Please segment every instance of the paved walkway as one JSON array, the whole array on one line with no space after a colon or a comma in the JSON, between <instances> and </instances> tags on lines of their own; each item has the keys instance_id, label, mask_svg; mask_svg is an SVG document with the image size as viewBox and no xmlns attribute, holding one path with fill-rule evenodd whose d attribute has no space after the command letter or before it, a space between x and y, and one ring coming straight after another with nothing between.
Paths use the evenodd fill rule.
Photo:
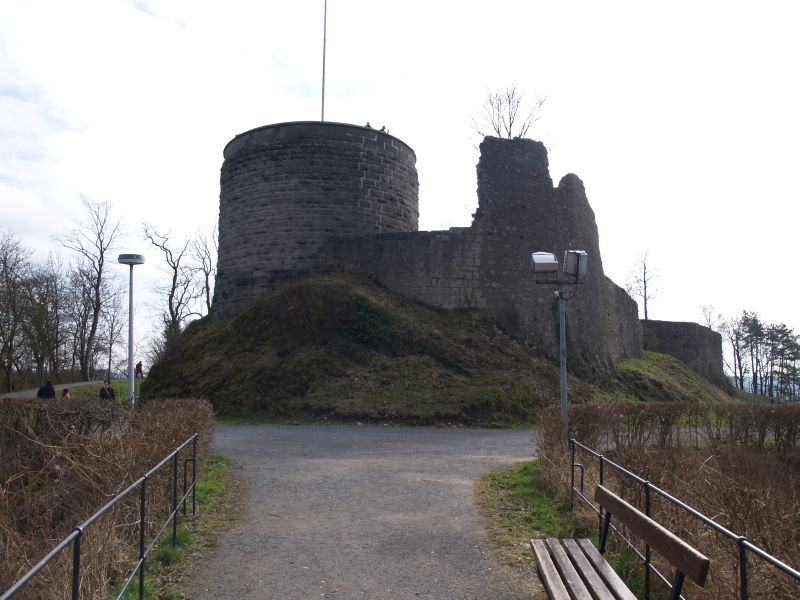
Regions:
<instances>
[{"instance_id":1,"label":"paved walkway","mask_svg":"<svg viewBox=\"0 0 800 600\"><path fill-rule=\"evenodd\" d=\"M197 564L189 586L191 599L259 599L334 598L338 599L527 600L541 590L531 567L515 569L496 563L473 504L473 481L491 469L532 457L533 431L483 430L331 425L217 425L214 451L230 458L242 469L249 486L241 523L221 536L219 546Z\"/></svg>"}]
</instances>

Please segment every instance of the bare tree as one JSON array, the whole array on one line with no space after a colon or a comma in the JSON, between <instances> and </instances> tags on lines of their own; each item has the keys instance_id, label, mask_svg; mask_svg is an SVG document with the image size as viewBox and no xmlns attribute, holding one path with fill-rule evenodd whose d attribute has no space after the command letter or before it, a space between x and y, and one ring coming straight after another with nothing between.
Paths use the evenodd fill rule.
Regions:
<instances>
[{"instance_id":1,"label":"bare tree","mask_svg":"<svg viewBox=\"0 0 800 600\"><path fill-rule=\"evenodd\" d=\"M749 371L745 359L745 330L742 318L742 315L728 317L721 324L721 331L727 339L730 346L732 355L730 363L725 362L729 369L733 374L735 385L739 390L744 390L744 377Z\"/></svg>"},{"instance_id":2,"label":"bare tree","mask_svg":"<svg viewBox=\"0 0 800 600\"><path fill-rule=\"evenodd\" d=\"M111 204L107 202L97 203L82 196L82 202L87 214L86 221L65 235L56 237L62 246L76 253L78 257L76 268L81 281L81 299L89 305L79 312L82 322L78 328L80 335L78 342L78 358L82 380L91 379L93 362L96 350L98 329L105 300L103 293L103 284L108 275L105 270L109 253L120 232L119 222L113 222L111 218Z\"/></svg>"},{"instance_id":3,"label":"bare tree","mask_svg":"<svg viewBox=\"0 0 800 600\"><path fill-rule=\"evenodd\" d=\"M538 97L530 104L524 104L524 94L515 86L511 86L499 91L488 92L478 119L472 118L474 130L482 137L489 135L509 139L525 137L533 123L538 120L538 115L546 100L544 96Z\"/></svg>"},{"instance_id":4,"label":"bare tree","mask_svg":"<svg viewBox=\"0 0 800 600\"><path fill-rule=\"evenodd\" d=\"M710 304L701 305L701 311L703 318L703 324L710 329L717 331L721 327L723 319L722 314L714 315L714 307Z\"/></svg>"},{"instance_id":5,"label":"bare tree","mask_svg":"<svg viewBox=\"0 0 800 600\"><path fill-rule=\"evenodd\" d=\"M64 292L63 269L59 260L51 255L45 263L35 265L24 287L21 299L24 305L23 318L23 327L26 342L36 368L37 380L44 380L46 372L52 373L52 378L57 381L59 376L64 338L62 327L65 315L63 298Z\"/></svg>"},{"instance_id":6,"label":"bare tree","mask_svg":"<svg viewBox=\"0 0 800 600\"><path fill-rule=\"evenodd\" d=\"M103 307L102 320L102 339L105 344L105 349L107 353L107 377L111 380L112 368L112 363L114 348L121 338L126 322L126 308L124 300L124 289L118 286L115 286L107 292L107 301Z\"/></svg>"},{"instance_id":7,"label":"bare tree","mask_svg":"<svg viewBox=\"0 0 800 600\"><path fill-rule=\"evenodd\" d=\"M646 251L643 256L639 258L633 269L630 273L626 281L625 288L628 294L642 301L644 320L648 320L649 317L648 306L650 302L655 296L656 290L653 284L657 276L657 271L650 266L648 262L648 254Z\"/></svg>"},{"instance_id":8,"label":"bare tree","mask_svg":"<svg viewBox=\"0 0 800 600\"><path fill-rule=\"evenodd\" d=\"M144 224L144 237L163 253L170 279L168 285L159 287L158 292L166 296L166 306L162 315L165 328L165 336L168 340L173 335L179 333L182 327L191 316L201 316L194 306L202 293L197 282L197 271L191 263L191 256L189 250L190 240L176 243L172 240L169 232L163 234L154 229L152 225Z\"/></svg>"},{"instance_id":9,"label":"bare tree","mask_svg":"<svg viewBox=\"0 0 800 600\"><path fill-rule=\"evenodd\" d=\"M19 369L20 357L25 348L22 340L23 334L23 288L30 273L30 252L26 250L10 231L6 231L0 238L0 359L5 375L5 391L12 391L12 374Z\"/></svg>"},{"instance_id":10,"label":"bare tree","mask_svg":"<svg viewBox=\"0 0 800 600\"><path fill-rule=\"evenodd\" d=\"M764 395L763 387L764 383L764 372L766 360L766 343L765 336L766 328L759 315L755 312L743 311L741 321L744 334L743 341L743 349L749 354L752 379L751 384L751 392L755 395L760 393Z\"/></svg>"},{"instance_id":11,"label":"bare tree","mask_svg":"<svg viewBox=\"0 0 800 600\"><path fill-rule=\"evenodd\" d=\"M199 234L192 242L193 253L201 279L200 282L201 290L200 290L205 306L205 310L206 314L210 313L211 307L211 300L213 292L213 283L215 272L214 266L218 250L217 243L217 226L215 223L210 242L207 235L203 233Z\"/></svg>"}]
</instances>

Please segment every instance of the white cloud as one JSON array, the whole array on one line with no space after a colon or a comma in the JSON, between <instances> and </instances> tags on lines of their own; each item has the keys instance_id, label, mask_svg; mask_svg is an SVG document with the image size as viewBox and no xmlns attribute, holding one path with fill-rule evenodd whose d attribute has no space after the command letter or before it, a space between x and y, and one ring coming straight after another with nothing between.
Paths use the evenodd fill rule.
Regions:
<instances>
[{"instance_id":1,"label":"white cloud","mask_svg":"<svg viewBox=\"0 0 800 600\"><path fill-rule=\"evenodd\" d=\"M697 320L701 305L711 303L731 311L749 308L800 327L791 299L798 288L785 266L793 255L798 193L792 175L798 163L800 85L794 75L800 42L794 31L798 9L788 2L683 2L655 5L633 2L520 3L507 0L459 2L328 0L326 120L385 126L417 151L422 230L469 224L476 202L476 154L469 116L477 113L487 90L514 83L529 93L548 96L541 119L530 132L548 145L553 180L573 171L582 178L598 220L605 270L620 283L640 252L649 249L664 278L663 293L652 308L665 319ZM217 214L222 148L235 134L272 122L319 119L322 46L322 0L211 3L199 0L5 0L0 13L0 219L33 245L46 248L48 236L80 214L80 194L114 203L129 229L131 249L145 247L138 234L140 221L156 221L182 234L212 227Z\"/></svg>"}]
</instances>

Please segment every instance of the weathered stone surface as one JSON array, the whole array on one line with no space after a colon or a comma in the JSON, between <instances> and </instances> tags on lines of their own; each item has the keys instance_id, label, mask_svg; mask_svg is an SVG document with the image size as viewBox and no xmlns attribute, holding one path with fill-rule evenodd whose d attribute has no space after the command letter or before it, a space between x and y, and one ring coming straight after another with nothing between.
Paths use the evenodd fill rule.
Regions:
<instances>
[{"instance_id":1,"label":"weathered stone surface","mask_svg":"<svg viewBox=\"0 0 800 600\"><path fill-rule=\"evenodd\" d=\"M728 387L729 384L723 372L722 341L720 334L704 326L689 322L678 322L651 320L642 320L643 344L645 350L653 351L671 355L685 363L689 367L713 383L721 387Z\"/></svg>"},{"instance_id":2,"label":"weathered stone surface","mask_svg":"<svg viewBox=\"0 0 800 600\"><path fill-rule=\"evenodd\" d=\"M424 233L332 237L328 251L336 260L334 267L367 271L389 288L426 303L447 308L471 307L487 309L507 332L523 338L548 355L558 354L557 308L551 287L533 284L530 274L530 252L542 250L556 252L560 257L566 249L586 250L590 256L589 275L567 307L568 358L572 368L595 380L607 375L621 356L641 354L641 334L635 301L603 274L596 223L580 178L568 174L555 189L549 175L546 149L537 141L488 138L482 143L478 174L479 205L471 227Z\"/></svg>"},{"instance_id":3,"label":"weathered stone surface","mask_svg":"<svg viewBox=\"0 0 800 600\"><path fill-rule=\"evenodd\" d=\"M245 303L280 282L319 270L327 259L323 248L330 235L416 230L418 225L418 181L413 150L398 139L373 129L336 123L299 122L265 126L239 135L226 146L221 174L219 229L219 252L213 314L220 316L233 314Z\"/></svg>"},{"instance_id":4,"label":"weathered stone surface","mask_svg":"<svg viewBox=\"0 0 800 600\"><path fill-rule=\"evenodd\" d=\"M489 311L504 329L547 354L556 357L558 345L557 304L551 287L533 284L530 272L530 252L551 251L561 257L567 248L588 251L590 272L567 305L568 367L595 381L611 373L619 357L642 353L642 332L635 301L604 275L596 223L580 178L567 174L555 188L549 174L547 153L541 142L485 138L477 171L479 204L470 227L418 233L418 183L413 150L394 137L363 127L332 123L306 122L266 126L238 136L225 148L221 179L218 270L213 312L217 317L231 314L280 282L331 269L367 271L384 285L415 300L445 308L481 308ZM716 383L723 382L720 340L692 330L700 325L677 323L678 333L651 332L646 347L674 355ZM669 345L670 337L684 341Z\"/></svg>"}]
</instances>

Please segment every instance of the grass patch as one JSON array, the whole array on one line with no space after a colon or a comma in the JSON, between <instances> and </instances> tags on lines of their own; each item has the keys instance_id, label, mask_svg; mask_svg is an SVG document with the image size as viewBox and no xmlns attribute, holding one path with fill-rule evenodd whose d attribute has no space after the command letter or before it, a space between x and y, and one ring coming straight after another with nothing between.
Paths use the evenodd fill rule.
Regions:
<instances>
[{"instance_id":1,"label":"grass patch","mask_svg":"<svg viewBox=\"0 0 800 600\"><path fill-rule=\"evenodd\" d=\"M97 382L79 383L69 387L70 397L75 400L94 401L99 399L99 393L102 386L102 382L98 381ZM117 401L123 404L127 404L128 388L128 384L127 380L111 380L111 386L114 391ZM137 393L139 388L141 380L137 380L136 385ZM61 392L57 390L56 401L60 396Z\"/></svg>"},{"instance_id":2,"label":"grass patch","mask_svg":"<svg viewBox=\"0 0 800 600\"><path fill-rule=\"evenodd\" d=\"M516 567L527 566L533 562L533 556L529 541L536 538L589 538L596 546L598 541L596 518L575 516L568 503L557 500L546 494L541 488L538 460L520 463L490 472L476 482L476 498L480 513L499 558L508 565ZM636 556L630 550L624 550L618 554L607 555L606 559L636 595L643 591L642 567ZM545 599L546 595L534 596L534 600Z\"/></svg>"},{"instance_id":3,"label":"grass patch","mask_svg":"<svg viewBox=\"0 0 800 600\"><path fill-rule=\"evenodd\" d=\"M176 547L172 544L170 527L163 533L158 547L147 558L145 573L145 597L163 600L183 600L189 597L182 583L196 561L206 550L216 546L220 532L239 521L240 515L240 500L243 490L243 482L234 476L230 460L218 455L211 455L199 469L196 487L197 515L179 522L176 539ZM124 600L136 600L139 596L138 575L125 592Z\"/></svg>"},{"instance_id":4,"label":"grass patch","mask_svg":"<svg viewBox=\"0 0 800 600\"><path fill-rule=\"evenodd\" d=\"M559 538L596 536L595 522L581 522L575 519L569 505L553 499L542 491L539 480L539 467L537 461L528 461L493 471L481 478L476 485L476 495L480 512L488 528L490 536L501 558L510 565L529 564L532 559L529 540L533 538L555 537Z\"/></svg>"},{"instance_id":5,"label":"grass patch","mask_svg":"<svg viewBox=\"0 0 800 600\"><path fill-rule=\"evenodd\" d=\"M714 404L733 400L734 396L707 381L677 359L671 356L655 352L645 351L640 358L623 358L617 365L617 372L613 380L599 389L595 395L598 400L612 402L666 401L671 402L698 402L706 404Z\"/></svg>"}]
</instances>

